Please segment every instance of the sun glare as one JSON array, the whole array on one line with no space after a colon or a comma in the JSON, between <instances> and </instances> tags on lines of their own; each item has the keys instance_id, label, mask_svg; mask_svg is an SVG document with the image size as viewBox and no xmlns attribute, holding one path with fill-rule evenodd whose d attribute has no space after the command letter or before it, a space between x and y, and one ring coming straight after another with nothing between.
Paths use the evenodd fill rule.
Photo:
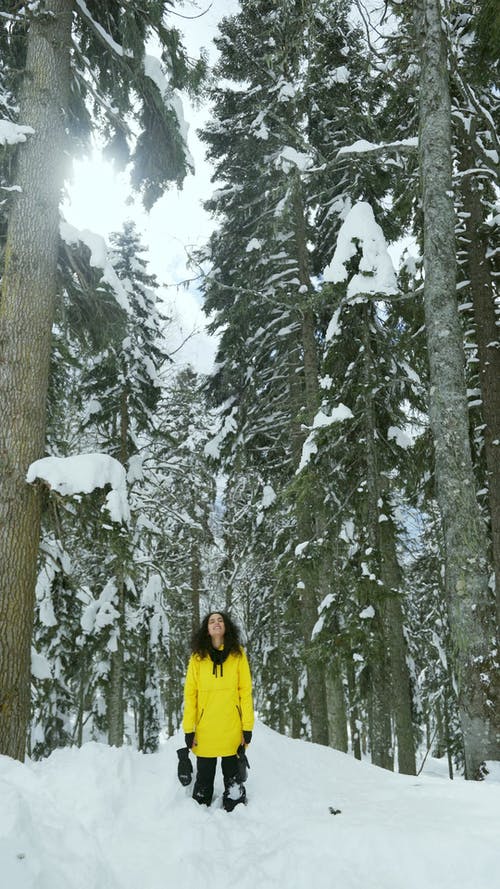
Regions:
<instances>
[{"instance_id":1,"label":"sun glare","mask_svg":"<svg viewBox=\"0 0 500 889\"><path fill-rule=\"evenodd\" d=\"M117 173L112 164L104 160L100 154L94 152L91 158L73 161L73 178L67 183L65 200L63 204L64 215L68 222L81 229L87 228L106 237L111 232L121 229L124 219L137 215L137 208L130 206L130 191L125 173Z\"/></svg>"}]
</instances>

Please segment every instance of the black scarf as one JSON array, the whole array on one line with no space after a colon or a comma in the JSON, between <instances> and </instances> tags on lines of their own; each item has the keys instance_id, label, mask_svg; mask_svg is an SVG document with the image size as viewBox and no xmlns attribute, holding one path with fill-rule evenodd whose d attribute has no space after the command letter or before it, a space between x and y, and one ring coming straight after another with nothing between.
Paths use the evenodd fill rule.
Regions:
<instances>
[{"instance_id":1,"label":"black scarf","mask_svg":"<svg viewBox=\"0 0 500 889\"><path fill-rule=\"evenodd\" d=\"M217 679L217 667L220 666L220 676L223 677L223 664L229 655L229 651L225 649L220 650L210 647L209 652L210 657L213 663L213 674Z\"/></svg>"}]
</instances>

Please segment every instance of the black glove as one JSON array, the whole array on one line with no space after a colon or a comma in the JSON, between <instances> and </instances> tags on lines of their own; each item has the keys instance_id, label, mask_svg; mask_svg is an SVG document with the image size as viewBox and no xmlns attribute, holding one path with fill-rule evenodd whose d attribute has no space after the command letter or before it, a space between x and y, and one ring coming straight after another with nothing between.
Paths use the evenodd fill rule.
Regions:
<instances>
[{"instance_id":1,"label":"black glove","mask_svg":"<svg viewBox=\"0 0 500 889\"><path fill-rule=\"evenodd\" d=\"M186 747L190 750L192 749L194 741L195 733L196 732L190 732L185 734L185 741Z\"/></svg>"},{"instance_id":2,"label":"black glove","mask_svg":"<svg viewBox=\"0 0 500 889\"><path fill-rule=\"evenodd\" d=\"M189 750L185 747L184 747L177 750L178 760L179 758L178 767L178 777L180 782L183 786L187 786L191 783L193 771L193 767L189 755Z\"/></svg>"},{"instance_id":3,"label":"black glove","mask_svg":"<svg viewBox=\"0 0 500 889\"><path fill-rule=\"evenodd\" d=\"M252 731L245 731L244 729L243 734L244 740L246 745L249 745L252 739Z\"/></svg>"},{"instance_id":4,"label":"black glove","mask_svg":"<svg viewBox=\"0 0 500 889\"><path fill-rule=\"evenodd\" d=\"M250 767L248 759L246 755L245 748L242 744L238 748L236 756L237 756L237 776L239 783L243 784L247 779L248 774L247 771Z\"/></svg>"}]
</instances>

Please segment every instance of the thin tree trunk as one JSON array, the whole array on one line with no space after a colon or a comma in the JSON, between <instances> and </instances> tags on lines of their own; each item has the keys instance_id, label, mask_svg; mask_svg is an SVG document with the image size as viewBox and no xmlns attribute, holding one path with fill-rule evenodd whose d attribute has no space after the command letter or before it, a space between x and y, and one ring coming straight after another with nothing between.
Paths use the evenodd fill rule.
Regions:
<instances>
[{"instance_id":1,"label":"thin tree trunk","mask_svg":"<svg viewBox=\"0 0 500 889\"><path fill-rule=\"evenodd\" d=\"M65 168L64 110L68 104L72 10L72 0L47 0L43 17L34 11L28 35L26 68L20 101L19 120L36 131L18 150L16 183L21 188L13 197L8 226L0 311L0 753L24 760L30 707L30 659L37 557L40 531L41 496L38 490L26 484L25 478L29 465L44 454L46 427L46 403L55 297L59 232L59 204Z\"/></svg>"},{"instance_id":2,"label":"thin tree trunk","mask_svg":"<svg viewBox=\"0 0 500 889\"><path fill-rule=\"evenodd\" d=\"M500 699L499 676L491 653L495 643L495 625L490 600L486 537L476 500L474 476L469 443L469 426L464 373L464 349L456 297L455 223L451 171L451 117L446 54L440 0L420 0L418 7L422 53L420 89L420 156L424 219L424 293L426 328L430 368L430 423L434 441L437 496L443 524L445 552L445 582L449 611L453 668L457 683L459 711L464 741L466 778L475 778L484 759L500 759L500 709L496 703Z\"/></svg>"},{"instance_id":3,"label":"thin tree trunk","mask_svg":"<svg viewBox=\"0 0 500 889\"><path fill-rule=\"evenodd\" d=\"M343 752L348 752L348 742L347 721L344 690L339 662L335 662L327 673L326 681L329 739L330 746Z\"/></svg>"},{"instance_id":4,"label":"thin tree trunk","mask_svg":"<svg viewBox=\"0 0 500 889\"><path fill-rule=\"evenodd\" d=\"M291 711L291 737L297 739L301 737L302 720L301 717L301 709L298 700L298 696L299 688L297 676L295 674L292 681L292 702L293 700Z\"/></svg>"},{"instance_id":5,"label":"thin tree trunk","mask_svg":"<svg viewBox=\"0 0 500 889\"><path fill-rule=\"evenodd\" d=\"M118 613L117 622L117 640L116 649L110 654L110 668L108 692L108 741L110 745L119 747L123 745L124 727L124 645L125 623L125 584L123 554L117 554L115 559L116 571L116 577L118 588L115 602ZM120 448L120 461L125 467L128 459L129 413L127 391L124 387L121 394L119 424ZM116 545L120 547L120 537Z\"/></svg>"},{"instance_id":6,"label":"thin tree trunk","mask_svg":"<svg viewBox=\"0 0 500 889\"><path fill-rule=\"evenodd\" d=\"M466 263L472 296L479 364L479 375L484 423L484 441L491 526L492 552L496 586L497 633L500 632L500 344L500 317L495 308L491 265L488 256L488 244L482 233L484 226L483 210L479 193L472 174L462 176L463 209L466 213L465 224L466 247L467 253ZM461 155L461 167L465 173L474 165L474 158L470 148L464 148Z\"/></svg>"},{"instance_id":7,"label":"thin tree trunk","mask_svg":"<svg viewBox=\"0 0 500 889\"><path fill-rule=\"evenodd\" d=\"M412 699L410 675L407 662L407 649L403 626L403 612L401 604L401 573L397 557L394 526L392 520L388 519L378 523L379 538L382 561L382 578L386 592L384 607L384 623L387 635L390 658L393 710L398 752L398 771L403 774L416 775L415 747L412 714Z\"/></svg>"},{"instance_id":8,"label":"thin tree trunk","mask_svg":"<svg viewBox=\"0 0 500 889\"><path fill-rule=\"evenodd\" d=\"M123 643L124 629L125 597L124 579L120 579L117 596L115 603L119 615L118 620L117 650L111 652L108 691L108 706L107 710L108 726L108 743L113 746L121 747L123 743L124 729L124 647Z\"/></svg>"},{"instance_id":9,"label":"thin tree trunk","mask_svg":"<svg viewBox=\"0 0 500 889\"><path fill-rule=\"evenodd\" d=\"M391 679L385 623L385 604L386 591L374 581L369 581L369 598L366 604L371 605L375 613L371 623L372 636L371 655L369 666L370 686L370 735L372 762L389 770L393 770L393 751L391 718L392 710ZM362 307L363 319L363 351L365 406L365 434L367 497L366 508L366 529L369 547L379 555L380 565L382 561L379 516L380 489L377 446L377 430L376 415L372 392L374 384L374 364L371 350L370 333L370 313L366 300Z\"/></svg>"},{"instance_id":10,"label":"thin tree trunk","mask_svg":"<svg viewBox=\"0 0 500 889\"><path fill-rule=\"evenodd\" d=\"M148 733L146 711L150 709L146 698L149 651L150 622L148 616L140 629L140 660L138 670L138 701L137 724L137 744L140 751L145 752L145 744Z\"/></svg>"},{"instance_id":11,"label":"thin tree trunk","mask_svg":"<svg viewBox=\"0 0 500 889\"><path fill-rule=\"evenodd\" d=\"M86 661L86 657L83 651L80 655L79 688L79 693L78 698L79 704L77 720L76 743L78 747L81 747L83 742L83 733L86 691L87 676Z\"/></svg>"},{"instance_id":12,"label":"thin tree trunk","mask_svg":"<svg viewBox=\"0 0 500 889\"><path fill-rule=\"evenodd\" d=\"M300 569L301 587L302 624L305 647L308 696L310 708L312 740L317 743L328 745L328 721L324 665L312 645L312 633L318 618L319 567L311 556L307 554L301 560ZM290 361L290 384L292 415L292 450L295 469L299 466L302 453L302 445L305 439L303 424L311 424L319 404L318 364L314 313L306 301L301 320L300 359L304 382L303 387L298 383L294 359ZM298 262L299 279L303 288L310 294L311 286L308 264L305 218L300 179L297 173L293 187L296 258ZM309 472L307 494L299 497L296 506L297 526L300 542L313 541L317 535L317 523L320 519L314 474L311 470L303 470ZM298 354L294 357L299 360Z\"/></svg>"},{"instance_id":13,"label":"thin tree trunk","mask_svg":"<svg viewBox=\"0 0 500 889\"><path fill-rule=\"evenodd\" d=\"M349 727L351 739L352 752L356 759L361 760L361 722L357 700L356 689L355 672L352 658L348 656L346 666L347 684L349 704L348 708L349 720Z\"/></svg>"},{"instance_id":14,"label":"thin tree trunk","mask_svg":"<svg viewBox=\"0 0 500 889\"><path fill-rule=\"evenodd\" d=\"M199 548L199 542L194 538L191 543L191 603L192 629L193 633L197 631L200 625L200 594L202 579L201 564Z\"/></svg>"}]
</instances>

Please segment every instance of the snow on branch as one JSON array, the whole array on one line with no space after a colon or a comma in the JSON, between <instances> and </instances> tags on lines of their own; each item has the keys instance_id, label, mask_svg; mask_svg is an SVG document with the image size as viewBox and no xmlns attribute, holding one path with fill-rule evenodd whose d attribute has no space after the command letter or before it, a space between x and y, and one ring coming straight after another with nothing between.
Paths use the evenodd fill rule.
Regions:
<instances>
[{"instance_id":1,"label":"snow on branch","mask_svg":"<svg viewBox=\"0 0 500 889\"><path fill-rule=\"evenodd\" d=\"M358 271L350 280L347 287L347 296L351 297L361 294L394 294L398 292L395 272L382 229L375 219L371 205L366 202L357 202L347 215L339 231L333 259L324 271L324 280L335 283L346 281L348 277L347 263L359 253L360 257Z\"/></svg>"},{"instance_id":2,"label":"snow on branch","mask_svg":"<svg viewBox=\"0 0 500 889\"><path fill-rule=\"evenodd\" d=\"M26 135L34 134L34 130L33 127L16 124L6 119L0 119L0 144L4 145L7 144L13 145L22 142L26 142Z\"/></svg>"},{"instance_id":3,"label":"snow on branch","mask_svg":"<svg viewBox=\"0 0 500 889\"><path fill-rule=\"evenodd\" d=\"M76 0L76 5L103 43L117 55L121 57L133 57L133 52L130 50L124 50L122 46L116 42L113 38L103 27L103 26L94 19L84 0Z\"/></svg>"},{"instance_id":4,"label":"snow on branch","mask_svg":"<svg viewBox=\"0 0 500 889\"><path fill-rule=\"evenodd\" d=\"M307 171L312 165L312 160L310 156L304 152L300 152L291 146L284 146L279 153L276 160L276 167L282 169L284 173L289 173L294 167L303 172Z\"/></svg>"},{"instance_id":5,"label":"snow on branch","mask_svg":"<svg viewBox=\"0 0 500 889\"><path fill-rule=\"evenodd\" d=\"M234 406L226 417L221 421L217 432L215 436L205 444L204 451L205 456L214 459L219 459L220 455L221 446L226 437L236 431L237 425L236 416L238 412L237 406Z\"/></svg>"},{"instance_id":6,"label":"snow on branch","mask_svg":"<svg viewBox=\"0 0 500 889\"><path fill-rule=\"evenodd\" d=\"M32 483L39 479L45 482L51 490L58 492L62 497L85 493L90 493L96 489L110 485L112 490L106 496L106 506L113 522L128 523L130 516L126 485L126 471L122 464L114 458L102 453L88 453L63 458L52 456L40 459L31 464L27 472L26 481Z\"/></svg>"},{"instance_id":7,"label":"snow on branch","mask_svg":"<svg viewBox=\"0 0 500 889\"><path fill-rule=\"evenodd\" d=\"M60 234L63 241L70 246L81 242L90 250L90 265L103 270L102 280L111 286L118 303L126 312L130 312L130 307L128 295L125 286L120 280L108 256L108 250L105 239L88 229L80 230L64 221L60 221Z\"/></svg>"},{"instance_id":8,"label":"snow on branch","mask_svg":"<svg viewBox=\"0 0 500 889\"><path fill-rule=\"evenodd\" d=\"M314 418L312 427L310 433L304 442L302 449L301 461L296 473L299 474L304 467L309 463L312 455L317 453L318 448L315 439L317 430L321 429L336 423L341 422L347 419L353 418L353 412L345 405L341 403L333 409L330 415L325 414L323 410L318 411Z\"/></svg>"},{"instance_id":9,"label":"snow on branch","mask_svg":"<svg viewBox=\"0 0 500 889\"><path fill-rule=\"evenodd\" d=\"M358 140L349 146L345 146L339 149L337 156L371 152L381 152L390 149L400 148L418 149L418 137L412 137L405 139L387 143L372 143L365 140Z\"/></svg>"},{"instance_id":10,"label":"snow on branch","mask_svg":"<svg viewBox=\"0 0 500 889\"><path fill-rule=\"evenodd\" d=\"M38 653L32 645L31 652L31 675L36 679L44 680L52 678L52 670L49 662L45 655Z\"/></svg>"},{"instance_id":11,"label":"snow on branch","mask_svg":"<svg viewBox=\"0 0 500 889\"><path fill-rule=\"evenodd\" d=\"M175 112L177 119L180 133L183 141L186 160L187 165L194 171L194 160L189 150L187 141L189 126L185 120L183 104L180 92L176 89L172 89L165 73L158 58L149 54L145 54L143 61L143 67L145 75L154 82L158 89L166 107L170 108Z\"/></svg>"}]
</instances>

